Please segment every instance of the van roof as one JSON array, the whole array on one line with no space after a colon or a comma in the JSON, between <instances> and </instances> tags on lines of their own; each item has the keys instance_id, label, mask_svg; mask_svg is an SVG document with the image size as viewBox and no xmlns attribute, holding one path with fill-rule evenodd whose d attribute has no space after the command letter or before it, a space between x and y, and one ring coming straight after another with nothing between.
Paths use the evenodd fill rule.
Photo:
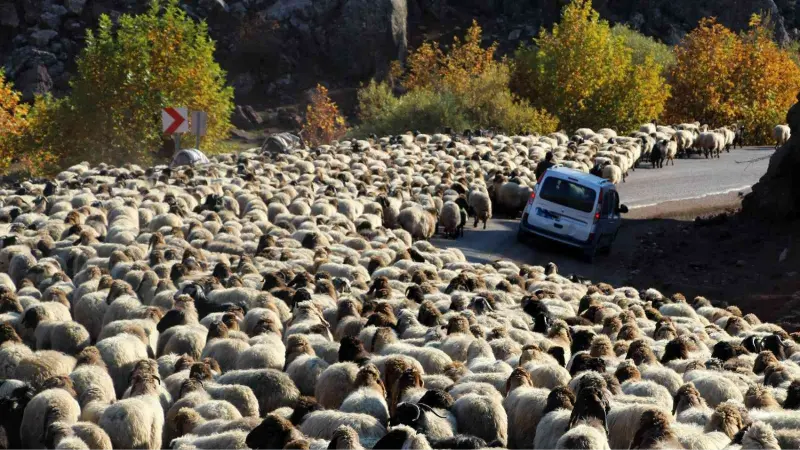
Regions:
<instances>
[{"instance_id":1,"label":"van roof","mask_svg":"<svg viewBox=\"0 0 800 450\"><path fill-rule=\"evenodd\" d=\"M546 175L550 176L553 175L558 175L559 178L565 178L572 181L576 181L583 185L598 188L605 188L609 187L614 188L614 185L609 180L562 166L558 166L547 169Z\"/></svg>"}]
</instances>

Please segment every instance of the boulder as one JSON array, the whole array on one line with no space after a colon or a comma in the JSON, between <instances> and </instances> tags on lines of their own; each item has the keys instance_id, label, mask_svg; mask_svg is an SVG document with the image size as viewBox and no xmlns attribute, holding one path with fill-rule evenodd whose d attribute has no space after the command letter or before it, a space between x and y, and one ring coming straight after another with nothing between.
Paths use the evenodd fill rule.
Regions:
<instances>
[{"instance_id":1,"label":"boulder","mask_svg":"<svg viewBox=\"0 0 800 450\"><path fill-rule=\"evenodd\" d=\"M87 0L65 0L64 4L67 10L71 13L77 15L81 15L84 9Z\"/></svg>"},{"instance_id":2,"label":"boulder","mask_svg":"<svg viewBox=\"0 0 800 450\"><path fill-rule=\"evenodd\" d=\"M800 103L796 103L789 111L787 115L787 120L792 132L791 139L771 156L767 172L752 188L752 192L747 195L743 201L742 207L744 213L771 219L794 219L800 217L800 176L796 175L800 172ZM800 101L800 93L797 100Z\"/></svg>"},{"instance_id":3,"label":"boulder","mask_svg":"<svg viewBox=\"0 0 800 450\"><path fill-rule=\"evenodd\" d=\"M15 84L22 92L22 100L28 102L33 101L36 95L42 95L51 91L53 87L53 82L46 66L39 64L19 74L15 80Z\"/></svg>"},{"instance_id":4,"label":"boulder","mask_svg":"<svg viewBox=\"0 0 800 450\"><path fill-rule=\"evenodd\" d=\"M264 121L259 113L250 105L247 105L242 108L245 115L248 119L253 125L258 126L262 125Z\"/></svg>"},{"instance_id":5,"label":"boulder","mask_svg":"<svg viewBox=\"0 0 800 450\"><path fill-rule=\"evenodd\" d=\"M18 28L20 24L20 20L15 6L13 2L6 1L4 2L0 2L0 27L5 27L14 29Z\"/></svg>"},{"instance_id":6,"label":"boulder","mask_svg":"<svg viewBox=\"0 0 800 450\"><path fill-rule=\"evenodd\" d=\"M246 130L253 129L254 125L249 118L245 112L243 106L237 105L231 118L231 122L235 127L239 129Z\"/></svg>"},{"instance_id":7,"label":"boulder","mask_svg":"<svg viewBox=\"0 0 800 450\"><path fill-rule=\"evenodd\" d=\"M266 20L281 24L282 54L302 55L297 64L332 70L341 77L362 80L388 70L390 61L403 58L407 48L407 0L279 0L266 10Z\"/></svg>"},{"instance_id":8,"label":"boulder","mask_svg":"<svg viewBox=\"0 0 800 450\"><path fill-rule=\"evenodd\" d=\"M46 48L50 41L58 36L58 32L54 30L39 30L34 32L30 36L30 43L35 46L41 48Z\"/></svg>"}]
</instances>

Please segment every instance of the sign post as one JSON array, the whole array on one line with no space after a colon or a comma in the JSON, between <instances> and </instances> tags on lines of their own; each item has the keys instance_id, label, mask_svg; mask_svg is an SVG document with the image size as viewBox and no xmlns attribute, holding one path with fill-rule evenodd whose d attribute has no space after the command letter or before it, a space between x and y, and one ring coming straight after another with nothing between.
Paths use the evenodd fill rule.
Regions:
<instances>
[{"instance_id":1,"label":"sign post","mask_svg":"<svg viewBox=\"0 0 800 450\"><path fill-rule=\"evenodd\" d=\"M207 113L203 111L193 111L191 117L191 122L192 132L196 137L196 147L199 151L200 147L201 136L205 136L207 131Z\"/></svg>"},{"instance_id":2,"label":"sign post","mask_svg":"<svg viewBox=\"0 0 800 450\"><path fill-rule=\"evenodd\" d=\"M189 127L188 120L188 112L186 107L167 107L162 110L162 127L165 134L173 135L175 142L175 151L176 153L180 151L180 134L188 131Z\"/></svg>"}]
</instances>

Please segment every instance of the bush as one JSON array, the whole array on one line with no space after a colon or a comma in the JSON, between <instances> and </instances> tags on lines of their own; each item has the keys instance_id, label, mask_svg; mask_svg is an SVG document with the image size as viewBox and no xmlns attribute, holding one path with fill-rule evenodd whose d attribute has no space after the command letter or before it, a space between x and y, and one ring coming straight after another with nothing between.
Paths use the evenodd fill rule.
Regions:
<instances>
[{"instance_id":1,"label":"bush","mask_svg":"<svg viewBox=\"0 0 800 450\"><path fill-rule=\"evenodd\" d=\"M493 128L509 132L528 131L546 133L556 130L557 121L551 116L514 96L509 89L511 66L507 60L494 60L496 43L486 48L481 47L481 29L474 21L463 41L457 38L446 54L436 42L426 42L407 57L407 70L403 84L409 92L398 99L394 97L389 84L372 82L359 91L359 119L363 122L357 131L361 133L390 134L411 130L430 132L440 131L448 127L459 131L468 128ZM392 77L392 84L400 77L395 73Z\"/></svg>"},{"instance_id":2,"label":"bush","mask_svg":"<svg viewBox=\"0 0 800 450\"><path fill-rule=\"evenodd\" d=\"M28 107L24 104L20 103L20 93L12 89L11 83L6 81L4 72L0 69L0 171L5 172L8 168L16 155L15 140L27 129L28 123L26 119L28 112Z\"/></svg>"},{"instance_id":3,"label":"bush","mask_svg":"<svg viewBox=\"0 0 800 450\"><path fill-rule=\"evenodd\" d=\"M614 127L624 132L637 128L640 123L660 117L670 91L662 74L663 68L652 55L646 55L640 64L635 64L632 50L626 46L623 37L613 34L607 21L600 20L597 12L591 8L591 0L575 0L564 8L560 23L554 25L552 32L542 31L534 46L522 47L517 52L512 88L524 98L528 98L533 106L542 108L555 115L566 129Z\"/></svg>"},{"instance_id":4,"label":"bush","mask_svg":"<svg viewBox=\"0 0 800 450\"><path fill-rule=\"evenodd\" d=\"M448 91L439 92L423 88L414 90L395 100L391 108L383 109L379 114L368 119L361 116L362 122L351 134L355 136L374 134L381 136L391 135L413 130L419 130L423 132L432 132L450 127L456 130L463 130L472 126L461 110L458 100L454 94ZM389 88L385 84L379 83L382 90ZM360 102L364 100L359 95Z\"/></svg>"},{"instance_id":5,"label":"bush","mask_svg":"<svg viewBox=\"0 0 800 450\"><path fill-rule=\"evenodd\" d=\"M386 83L381 83L371 80L369 84L359 89L357 94L358 100L358 115L361 121L372 121L388 115L397 107L398 99L393 95L391 87Z\"/></svg>"},{"instance_id":6,"label":"bush","mask_svg":"<svg viewBox=\"0 0 800 450\"><path fill-rule=\"evenodd\" d=\"M800 68L795 64L789 51L780 48L772 39L772 30L759 16L753 16L748 32L738 35L711 19L703 19L696 29L687 35L676 51L677 60L670 77L675 95L668 104L667 119L672 122L699 121L714 127L742 123L747 129L746 142L752 144L762 144L771 142L771 132L775 125L784 122L786 112L795 101L795 95L800 89Z\"/></svg>"},{"instance_id":7,"label":"bush","mask_svg":"<svg viewBox=\"0 0 800 450\"><path fill-rule=\"evenodd\" d=\"M202 110L208 112L208 131L203 140L205 149L212 147L227 136L230 129L233 90L225 85L225 73L213 59L214 43L209 39L206 24L193 22L179 7L177 0L154 0L147 12L138 16L122 15L116 27L108 16L101 16L97 33L87 32L86 45L77 62L77 74L71 83L72 92L65 101L40 101L42 115L56 121L56 125L42 121L39 125L45 128L32 130L35 138L30 140L48 148L58 149L67 164L81 160L119 164L126 162L150 162L154 152L162 147L160 110L167 106L185 106L192 110Z\"/></svg>"},{"instance_id":8,"label":"bush","mask_svg":"<svg viewBox=\"0 0 800 450\"><path fill-rule=\"evenodd\" d=\"M627 26L623 24L618 24L612 27L612 34L622 39L626 46L632 50L633 65L640 65L645 63L647 56L651 56L656 64L660 65L668 72L675 63L675 55L672 48Z\"/></svg>"},{"instance_id":9,"label":"bush","mask_svg":"<svg viewBox=\"0 0 800 450\"><path fill-rule=\"evenodd\" d=\"M312 101L307 107L305 119L302 129L302 135L305 141L312 146L322 145L343 137L347 130L344 119L339 112L338 108L334 102L329 98L327 89L321 85L317 85L316 89L312 97Z\"/></svg>"}]
</instances>

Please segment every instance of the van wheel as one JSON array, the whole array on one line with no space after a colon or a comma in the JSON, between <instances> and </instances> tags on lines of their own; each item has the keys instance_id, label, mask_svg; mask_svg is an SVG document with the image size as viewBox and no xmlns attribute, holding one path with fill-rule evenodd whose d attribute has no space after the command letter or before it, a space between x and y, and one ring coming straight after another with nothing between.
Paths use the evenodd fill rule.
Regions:
<instances>
[{"instance_id":1,"label":"van wheel","mask_svg":"<svg viewBox=\"0 0 800 450\"><path fill-rule=\"evenodd\" d=\"M527 237L524 231L520 229L519 228L517 235L517 241L521 243L526 243L527 241Z\"/></svg>"}]
</instances>

